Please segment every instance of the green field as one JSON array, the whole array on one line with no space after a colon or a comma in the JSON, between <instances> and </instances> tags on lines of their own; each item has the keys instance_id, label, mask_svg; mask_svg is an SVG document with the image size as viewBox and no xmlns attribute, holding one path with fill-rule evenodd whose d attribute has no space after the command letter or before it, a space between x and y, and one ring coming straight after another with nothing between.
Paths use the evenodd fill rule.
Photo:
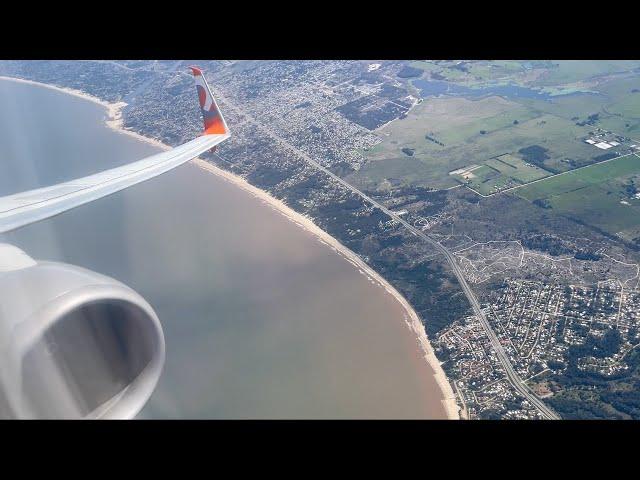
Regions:
<instances>
[{"instance_id":1,"label":"green field","mask_svg":"<svg viewBox=\"0 0 640 480\"><path fill-rule=\"evenodd\" d=\"M483 195L489 195L513 186L517 185L512 178L498 175L479 181L472 181L468 183L468 186L475 191Z\"/></svg>"},{"instance_id":2,"label":"green field","mask_svg":"<svg viewBox=\"0 0 640 480\"><path fill-rule=\"evenodd\" d=\"M367 163L357 172L345 177L347 181L362 189L377 189L386 190L393 185L410 185L430 187L434 185L445 188L457 185L457 181L445 174L444 179L440 169L432 169L428 164L413 157L408 157L400 152L400 155L389 158Z\"/></svg>"},{"instance_id":3,"label":"green field","mask_svg":"<svg viewBox=\"0 0 640 480\"><path fill-rule=\"evenodd\" d=\"M451 176L475 191L483 195L489 195L514 186L521 185L549 176L549 172L535 166L528 164L521 159L511 154L505 154L488 160L481 164L462 173L451 173Z\"/></svg>"},{"instance_id":4,"label":"green field","mask_svg":"<svg viewBox=\"0 0 640 480\"><path fill-rule=\"evenodd\" d=\"M640 175L640 158L634 154L587 167L540 181L515 190L516 195L531 201L540 201L560 213L568 215L613 234L619 234L628 239L634 235L640 225L640 200L631 197L624 191L623 180Z\"/></svg>"},{"instance_id":5,"label":"green field","mask_svg":"<svg viewBox=\"0 0 640 480\"><path fill-rule=\"evenodd\" d=\"M538 62L508 61L465 63L466 73L454 62L417 61L410 65L424 69L426 76L435 72L463 85L514 83L559 92L596 92L557 96L550 100L521 97L509 99L497 96L475 99L452 97L427 98L411 110L405 118L394 121L374 132L383 141L373 149L364 152L367 162L361 169L348 176L347 180L362 188L377 189L384 185L417 185L439 189L455 186L458 182L449 172L474 164L484 164L498 171L500 175L489 175L470 180L470 185L480 193L486 194L508 186L513 186L599 162L606 153L583 142L599 128L628 137L640 145L640 75L630 73L630 69L640 67L640 62L614 61L593 62L571 61ZM494 160L496 156L517 165L514 172ZM538 157L525 154L521 150L542 152ZM410 158L402 152L403 148L413 149L414 153Z\"/></svg>"},{"instance_id":6,"label":"green field","mask_svg":"<svg viewBox=\"0 0 640 480\"><path fill-rule=\"evenodd\" d=\"M545 177L550 173L536 166L527 163L517 156L510 154L505 154L486 161L485 165L489 166L499 171L504 176L510 177L522 185Z\"/></svg>"},{"instance_id":7,"label":"green field","mask_svg":"<svg viewBox=\"0 0 640 480\"><path fill-rule=\"evenodd\" d=\"M471 166L464 173L458 174L451 174L451 176L460 182L466 184L472 189L485 195L492 192L492 190L501 177L500 172L486 165L477 165L475 166Z\"/></svg>"},{"instance_id":8,"label":"green field","mask_svg":"<svg viewBox=\"0 0 640 480\"><path fill-rule=\"evenodd\" d=\"M438 189L452 186L457 184L448 173L474 163L484 163L495 157L510 154L513 161L519 163L518 171L507 175L518 183L524 183L547 175L540 169L528 169L521 162L526 159L517 152L527 147L538 146L545 149L547 157L541 165L551 173L569 170L573 166L592 163L594 157L602 153L582 141L589 134L590 128L575 125L575 121L555 115L543 113L537 109L495 96L476 100L449 97L428 99L415 107L406 118L390 123L377 132L383 142L367 153L368 164L348 178L358 186L370 188L386 180L392 179L409 184L417 184ZM415 150L410 160L401 152L404 147ZM502 167L491 165L502 172Z\"/></svg>"},{"instance_id":9,"label":"green field","mask_svg":"<svg viewBox=\"0 0 640 480\"><path fill-rule=\"evenodd\" d=\"M566 84L583 81L592 77L600 76L620 72L630 71L634 69L640 67L640 62L636 61L616 60L599 61L585 60L555 60L551 62L556 66L547 70L540 82L549 85Z\"/></svg>"},{"instance_id":10,"label":"green field","mask_svg":"<svg viewBox=\"0 0 640 480\"><path fill-rule=\"evenodd\" d=\"M634 138L639 139L640 135L640 76L636 76L629 78L617 78L605 81L596 87L598 94L571 95L556 97L552 103L540 100L526 99L518 100L524 105L536 110L558 116L575 122L584 120L592 114L599 114L599 119L591 128L598 127Z\"/></svg>"},{"instance_id":11,"label":"green field","mask_svg":"<svg viewBox=\"0 0 640 480\"><path fill-rule=\"evenodd\" d=\"M412 67L419 68L430 74L436 73L438 79L444 79L468 86L478 86L485 85L489 83L494 84L498 82L521 83L521 81L527 79L527 72L522 63L532 63L528 62L501 60L498 61L474 61L469 63L465 63L464 71L457 67L455 61L442 61L438 62L428 61L415 61L410 64Z\"/></svg>"},{"instance_id":12,"label":"green field","mask_svg":"<svg viewBox=\"0 0 640 480\"><path fill-rule=\"evenodd\" d=\"M517 194L522 197L530 200L545 199L585 187L589 185L603 183L609 180L614 179L636 173L640 173L640 158L635 155L629 155L620 158L583 168L550 178L518 189Z\"/></svg>"}]
</instances>

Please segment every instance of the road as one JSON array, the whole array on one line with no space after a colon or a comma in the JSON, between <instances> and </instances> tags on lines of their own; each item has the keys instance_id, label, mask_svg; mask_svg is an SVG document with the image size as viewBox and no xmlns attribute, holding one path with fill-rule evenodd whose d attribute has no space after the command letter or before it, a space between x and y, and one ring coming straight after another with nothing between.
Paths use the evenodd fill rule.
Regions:
<instances>
[{"instance_id":1,"label":"road","mask_svg":"<svg viewBox=\"0 0 640 480\"><path fill-rule=\"evenodd\" d=\"M265 132L285 149L302 158L312 166L328 175L334 180L378 209L405 227L413 234L431 244L446 257L476 316L480 321L493 346L499 360L505 371L508 380L518 392L532 404L542 415L546 419L559 419L558 415L552 410L529 389L516 372L501 344L487 320L474 293L470 287L453 255L443 246L424 232L413 226L393 212L320 164L304 152L290 144L266 126L257 121L249 114L236 106L223 96L216 89L216 94L224 103L226 108L233 110L242 115L259 129Z\"/></svg>"}]
</instances>

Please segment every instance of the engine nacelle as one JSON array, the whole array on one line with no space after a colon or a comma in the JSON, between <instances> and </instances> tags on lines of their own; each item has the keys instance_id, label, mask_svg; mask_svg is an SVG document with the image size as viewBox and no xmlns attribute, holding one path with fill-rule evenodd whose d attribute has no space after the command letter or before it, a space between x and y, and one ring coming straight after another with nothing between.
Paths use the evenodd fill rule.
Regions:
<instances>
[{"instance_id":1,"label":"engine nacelle","mask_svg":"<svg viewBox=\"0 0 640 480\"><path fill-rule=\"evenodd\" d=\"M165 356L165 344L161 325L151 306L136 292L116 280L80 267L54 262L36 262L19 249L8 244L0 244L0 418L132 418L140 411L152 393L160 376Z\"/></svg>"}]
</instances>

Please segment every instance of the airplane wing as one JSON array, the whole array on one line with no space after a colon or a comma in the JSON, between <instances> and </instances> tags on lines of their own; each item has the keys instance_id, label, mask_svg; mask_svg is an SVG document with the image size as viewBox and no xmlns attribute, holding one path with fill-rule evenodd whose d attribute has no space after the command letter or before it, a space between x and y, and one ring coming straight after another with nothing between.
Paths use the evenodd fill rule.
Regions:
<instances>
[{"instance_id":1,"label":"airplane wing","mask_svg":"<svg viewBox=\"0 0 640 480\"><path fill-rule=\"evenodd\" d=\"M21 227L62 213L66 211L122 190L131 186L158 176L186 162L211 149L230 136L229 130L201 70L196 67L190 67L194 76L205 127L203 134L197 138L175 148L126 165L81 178L47 187L32 190L0 198L0 233L4 233Z\"/></svg>"}]
</instances>

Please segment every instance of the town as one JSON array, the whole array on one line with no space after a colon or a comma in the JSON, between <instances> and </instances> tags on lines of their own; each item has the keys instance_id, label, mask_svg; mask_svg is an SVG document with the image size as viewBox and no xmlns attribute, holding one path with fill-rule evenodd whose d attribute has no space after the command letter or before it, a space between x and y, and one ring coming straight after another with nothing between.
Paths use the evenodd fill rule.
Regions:
<instances>
[{"instance_id":1,"label":"town","mask_svg":"<svg viewBox=\"0 0 640 480\"><path fill-rule=\"evenodd\" d=\"M216 152L203 156L207 161L238 175L310 219L358 255L402 293L422 319L427 334L457 396L463 418L546 418L531 400L541 401L560 418L640 418L640 401L632 393L640 388L640 355L638 351L640 231L636 182L640 177L637 131L640 120L622 108L640 91L636 64L609 71L581 83L581 73L562 62L369 61L201 61L233 134ZM124 101L123 127L174 146L200 134L200 118L184 61L6 62L0 73L78 89L112 102ZM481 310L475 310L468 298L477 297ZM526 385L528 398L513 385ZM584 98L585 108L575 98Z\"/></svg>"},{"instance_id":2,"label":"town","mask_svg":"<svg viewBox=\"0 0 640 480\"><path fill-rule=\"evenodd\" d=\"M627 359L631 351L640 344L638 329L640 325L640 291L636 288L625 288L617 282L604 282L596 286L564 285L506 279L496 295L495 300L483 307L495 331L521 376L542 399L552 397L557 386L556 378L571 369L604 377L613 377L629 369ZM457 371L459 379L456 383L470 417L498 415L503 418L536 418L536 413L514 394L504 380L504 376L487 346L486 336L473 317L469 317L442 331L438 339L438 347Z\"/></svg>"}]
</instances>

